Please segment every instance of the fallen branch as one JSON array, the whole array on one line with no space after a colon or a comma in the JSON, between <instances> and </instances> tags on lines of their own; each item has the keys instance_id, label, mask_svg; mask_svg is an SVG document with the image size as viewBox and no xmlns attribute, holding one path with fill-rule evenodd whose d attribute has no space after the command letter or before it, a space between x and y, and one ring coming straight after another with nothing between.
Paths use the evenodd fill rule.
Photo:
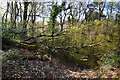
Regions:
<instances>
[{"instance_id":1,"label":"fallen branch","mask_svg":"<svg viewBox=\"0 0 120 80\"><path fill-rule=\"evenodd\" d=\"M88 44L82 45L72 46L68 46L66 47L62 46L57 47L55 46L51 48L60 49L66 49L71 48L75 48L82 47L80 48L92 47L99 45L102 43L107 42L112 42L110 41L101 41L103 42L99 42L95 44Z\"/></svg>"},{"instance_id":2,"label":"fallen branch","mask_svg":"<svg viewBox=\"0 0 120 80\"><path fill-rule=\"evenodd\" d=\"M42 35L42 33L46 32L44 31L41 33L39 33L41 34L35 37L31 37L27 39L23 40L24 41L28 41L32 39L36 39L36 38L45 36L46 37L55 37L60 35L65 32L67 31L64 31L56 34L52 36L53 35L44 35L46 34Z\"/></svg>"}]
</instances>

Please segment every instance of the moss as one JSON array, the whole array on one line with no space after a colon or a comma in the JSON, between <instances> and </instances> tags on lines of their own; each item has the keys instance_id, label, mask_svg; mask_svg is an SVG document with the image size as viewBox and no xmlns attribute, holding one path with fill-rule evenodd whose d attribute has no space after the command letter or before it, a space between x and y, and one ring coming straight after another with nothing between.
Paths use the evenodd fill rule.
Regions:
<instances>
[{"instance_id":1,"label":"moss","mask_svg":"<svg viewBox=\"0 0 120 80\"><path fill-rule=\"evenodd\" d=\"M111 78L120 78L116 75L118 74L114 74Z\"/></svg>"}]
</instances>

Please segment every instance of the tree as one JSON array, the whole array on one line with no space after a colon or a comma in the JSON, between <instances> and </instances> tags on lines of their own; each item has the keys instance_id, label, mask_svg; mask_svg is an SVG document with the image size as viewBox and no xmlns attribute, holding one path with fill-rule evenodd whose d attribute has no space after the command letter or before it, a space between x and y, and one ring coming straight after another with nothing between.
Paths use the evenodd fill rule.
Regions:
<instances>
[{"instance_id":1,"label":"tree","mask_svg":"<svg viewBox=\"0 0 120 80\"><path fill-rule=\"evenodd\" d=\"M101 17L103 13L105 6L106 0L98 2L93 2L95 6L98 6L99 13L98 16L99 21L101 21Z\"/></svg>"},{"instance_id":2,"label":"tree","mask_svg":"<svg viewBox=\"0 0 120 80\"><path fill-rule=\"evenodd\" d=\"M26 30L27 26L27 13L29 2L24 2L24 6L23 19L23 28L25 28Z\"/></svg>"},{"instance_id":3,"label":"tree","mask_svg":"<svg viewBox=\"0 0 120 80\"><path fill-rule=\"evenodd\" d=\"M66 4L66 2L63 1L62 4L59 6L57 5L57 3L52 6L52 10L50 14L50 26L52 30L52 38L54 36L55 23L56 23L56 19L58 15L63 9ZM52 26L52 27L51 26Z\"/></svg>"}]
</instances>

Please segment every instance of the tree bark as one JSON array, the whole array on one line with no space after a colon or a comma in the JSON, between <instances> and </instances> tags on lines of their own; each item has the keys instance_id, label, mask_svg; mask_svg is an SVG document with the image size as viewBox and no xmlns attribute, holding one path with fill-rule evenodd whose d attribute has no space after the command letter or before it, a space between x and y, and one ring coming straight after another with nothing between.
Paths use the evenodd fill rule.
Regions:
<instances>
[{"instance_id":1,"label":"tree bark","mask_svg":"<svg viewBox=\"0 0 120 80\"><path fill-rule=\"evenodd\" d=\"M27 26L27 11L29 2L28 4L28 2L24 2L24 7L23 20L23 28L25 28L26 30Z\"/></svg>"},{"instance_id":2,"label":"tree bark","mask_svg":"<svg viewBox=\"0 0 120 80\"><path fill-rule=\"evenodd\" d=\"M100 2L98 6L99 8L99 21L101 21L101 17L104 9L105 7L106 0L104 1L103 1L102 5L103 5L101 9Z\"/></svg>"}]
</instances>

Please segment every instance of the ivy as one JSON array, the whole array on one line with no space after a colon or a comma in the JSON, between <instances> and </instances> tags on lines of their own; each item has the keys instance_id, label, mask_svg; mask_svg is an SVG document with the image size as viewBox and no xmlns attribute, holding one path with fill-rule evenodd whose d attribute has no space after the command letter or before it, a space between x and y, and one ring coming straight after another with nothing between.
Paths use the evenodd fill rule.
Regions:
<instances>
[{"instance_id":1,"label":"ivy","mask_svg":"<svg viewBox=\"0 0 120 80\"><path fill-rule=\"evenodd\" d=\"M49 23L50 27L49 25L50 29L52 29L52 36L53 36L55 31L55 27L56 19L59 13L61 13L62 10L66 10L71 8L70 7L66 8L65 9L66 2L64 0L60 6L57 5L57 3L56 1L56 5L55 3L52 7L52 10L50 14L50 22Z\"/></svg>"}]
</instances>

